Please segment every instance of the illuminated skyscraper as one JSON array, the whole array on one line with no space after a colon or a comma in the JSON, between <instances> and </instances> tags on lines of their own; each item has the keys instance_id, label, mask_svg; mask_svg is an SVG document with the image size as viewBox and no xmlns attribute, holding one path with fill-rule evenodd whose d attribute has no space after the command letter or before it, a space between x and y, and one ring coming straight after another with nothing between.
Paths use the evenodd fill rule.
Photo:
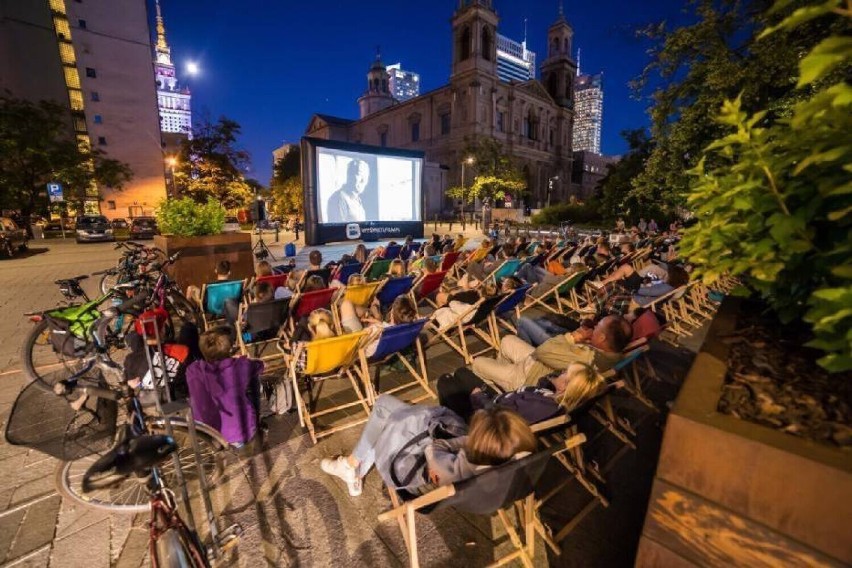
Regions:
<instances>
[{"instance_id":1,"label":"illuminated skyscraper","mask_svg":"<svg viewBox=\"0 0 852 568\"><path fill-rule=\"evenodd\" d=\"M164 24L159 1L156 0L156 26L157 38L155 46L155 58L154 63L161 131L169 147L177 142L169 139L175 134L187 136L191 133L191 95L187 88L179 85L174 64L171 59L171 52L166 40Z\"/></svg>"},{"instance_id":2,"label":"illuminated skyscraper","mask_svg":"<svg viewBox=\"0 0 852 568\"><path fill-rule=\"evenodd\" d=\"M500 80L506 82L515 81L524 82L535 78L535 52L527 50L526 37L523 42L517 42L505 36L497 34L497 74Z\"/></svg>"},{"instance_id":3,"label":"illuminated skyscraper","mask_svg":"<svg viewBox=\"0 0 852 568\"><path fill-rule=\"evenodd\" d=\"M416 97L420 95L420 75L417 73L401 69L401 63L390 65L386 68L389 75L390 92L397 101L402 102Z\"/></svg>"},{"instance_id":4,"label":"illuminated skyscraper","mask_svg":"<svg viewBox=\"0 0 852 568\"><path fill-rule=\"evenodd\" d=\"M574 109L575 113L573 135L573 151L587 151L600 154L602 114L603 100L602 73L593 75L580 75L578 65L578 73L574 93Z\"/></svg>"}]
</instances>

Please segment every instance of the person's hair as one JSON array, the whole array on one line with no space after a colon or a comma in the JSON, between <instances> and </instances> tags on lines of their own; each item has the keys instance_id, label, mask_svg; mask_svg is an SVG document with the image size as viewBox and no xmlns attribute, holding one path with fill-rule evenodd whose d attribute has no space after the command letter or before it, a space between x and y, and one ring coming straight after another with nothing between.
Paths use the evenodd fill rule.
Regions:
<instances>
[{"instance_id":1,"label":"person's hair","mask_svg":"<svg viewBox=\"0 0 852 568\"><path fill-rule=\"evenodd\" d=\"M558 398L559 404L567 411L571 411L590 397L595 395L604 384L604 379L594 368L587 364L583 363L572 363L564 373L567 375L567 383L564 390Z\"/></svg>"},{"instance_id":2,"label":"person's hair","mask_svg":"<svg viewBox=\"0 0 852 568\"><path fill-rule=\"evenodd\" d=\"M609 244L605 242L597 244L597 248L600 250L606 251L607 253L611 253L611 248Z\"/></svg>"},{"instance_id":3,"label":"person's hair","mask_svg":"<svg viewBox=\"0 0 852 568\"><path fill-rule=\"evenodd\" d=\"M515 248L512 244L508 242L503 245L503 255L508 258L514 256L516 246Z\"/></svg>"},{"instance_id":4,"label":"person's hair","mask_svg":"<svg viewBox=\"0 0 852 568\"><path fill-rule=\"evenodd\" d=\"M506 291L511 291L519 289L524 284L517 277L513 276L506 276L501 281L501 290Z\"/></svg>"},{"instance_id":5,"label":"person's hair","mask_svg":"<svg viewBox=\"0 0 852 568\"><path fill-rule=\"evenodd\" d=\"M404 295L402 296L398 296L391 305L390 314L393 320L394 324L399 324L411 322L418 318L418 313L414 304L409 296Z\"/></svg>"},{"instance_id":6,"label":"person's hair","mask_svg":"<svg viewBox=\"0 0 852 568\"><path fill-rule=\"evenodd\" d=\"M471 419L465 450L468 459L472 464L493 466L502 464L510 460L520 452L531 452L535 450L537 445L536 437L525 420L515 412L504 408L493 408L477 411Z\"/></svg>"},{"instance_id":7,"label":"person's hair","mask_svg":"<svg viewBox=\"0 0 852 568\"><path fill-rule=\"evenodd\" d=\"M439 267L437 262L431 257L426 257L423 262L423 270L428 273L432 273L437 272Z\"/></svg>"},{"instance_id":8,"label":"person's hair","mask_svg":"<svg viewBox=\"0 0 852 568\"><path fill-rule=\"evenodd\" d=\"M388 275L394 277L398 277L405 276L405 265L403 261L399 259L394 259L390 264L388 270Z\"/></svg>"},{"instance_id":9,"label":"person's hair","mask_svg":"<svg viewBox=\"0 0 852 568\"><path fill-rule=\"evenodd\" d=\"M431 238L432 243L437 243L441 241L443 239L442 238L439 234L435 233L434 232Z\"/></svg>"},{"instance_id":10,"label":"person's hair","mask_svg":"<svg viewBox=\"0 0 852 568\"><path fill-rule=\"evenodd\" d=\"M273 274L273 270L271 264L267 261L263 260L257 263L255 272L256 276L268 276Z\"/></svg>"},{"instance_id":11,"label":"person's hair","mask_svg":"<svg viewBox=\"0 0 852 568\"><path fill-rule=\"evenodd\" d=\"M298 288L299 280L293 272L291 272L288 277L286 285L291 291L294 291Z\"/></svg>"},{"instance_id":12,"label":"person's hair","mask_svg":"<svg viewBox=\"0 0 852 568\"><path fill-rule=\"evenodd\" d=\"M412 241L413 243L413 237L410 235L406 235L404 241L405 244L410 244Z\"/></svg>"},{"instance_id":13,"label":"person's hair","mask_svg":"<svg viewBox=\"0 0 852 568\"><path fill-rule=\"evenodd\" d=\"M230 261L226 260L221 260L216 263L215 269L215 273L220 276L227 276L231 271L231 265Z\"/></svg>"},{"instance_id":14,"label":"person's hair","mask_svg":"<svg viewBox=\"0 0 852 568\"><path fill-rule=\"evenodd\" d=\"M676 265L669 265L667 273L667 283L674 288L678 288L687 284L690 277L688 272L683 267Z\"/></svg>"},{"instance_id":15,"label":"person's hair","mask_svg":"<svg viewBox=\"0 0 852 568\"><path fill-rule=\"evenodd\" d=\"M302 290L304 292L320 290L326 288L325 283L322 277L316 274L307 277L306 281L303 285Z\"/></svg>"},{"instance_id":16,"label":"person's hair","mask_svg":"<svg viewBox=\"0 0 852 568\"><path fill-rule=\"evenodd\" d=\"M442 251L442 253L447 254L445 253L450 253L454 252L454 248L453 244L450 243L443 246Z\"/></svg>"},{"instance_id":17,"label":"person's hair","mask_svg":"<svg viewBox=\"0 0 852 568\"><path fill-rule=\"evenodd\" d=\"M623 254L627 254L631 253L635 251L635 247L633 243L631 242L620 243L620 249Z\"/></svg>"},{"instance_id":18,"label":"person's hair","mask_svg":"<svg viewBox=\"0 0 852 568\"><path fill-rule=\"evenodd\" d=\"M611 318L603 328L602 332L604 335L606 343L613 352L621 352L627 345L630 341L631 337L630 327L629 322L626 326L622 324L628 322L619 316L607 316Z\"/></svg>"},{"instance_id":19,"label":"person's hair","mask_svg":"<svg viewBox=\"0 0 852 568\"><path fill-rule=\"evenodd\" d=\"M322 261L323 257L320 251L316 249L309 252L309 261L312 266L321 266Z\"/></svg>"},{"instance_id":20,"label":"person's hair","mask_svg":"<svg viewBox=\"0 0 852 568\"><path fill-rule=\"evenodd\" d=\"M205 360L209 362L213 362L225 359L230 357L233 346L233 342L231 336L231 330L226 326L217 326L201 334L199 341L199 348Z\"/></svg>"},{"instance_id":21,"label":"person's hair","mask_svg":"<svg viewBox=\"0 0 852 568\"><path fill-rule=\"evenodd\" d=\"M333 316L329 310L320 308L312 311L308 318L308 328L311 334L312 340L324 339L334 337L336 334L333 328Z\"/></svg>"},{"instance_id":22,"label":"person's hair","mask_svg":"<svg viewBox=\"0 0 852 568\"><path fill-rule=\"evenodd\" d=\"M359 244L356 248L353 256L358 262L364 264L367 260L368 256L367 247L363 244Z\"/></svg>"},{"instance_id":23,"label":"person's hair","mask_svg":"<svg viewBox=\"0 0 852 568\"><path fill-rule=\"evenodd\" d=\"M483 239L480 244L480 248L489 248L492 246L490 240L486 238L487 239Z\"/></svg>"},{"instance_id":24,"label":"person's hair","mask_svg":"<svg viewBox=\"0 0 852 568\"><path fill-rule=\"evenodd\" d=\"M351 159L347 166L347 181L351 180L357 175L360 164L368 165L365 161L358 159Z\"/></svg>"},{"instance_id":25,"label":"person's hair","mask_svg":"<svg viewBox=\"0 0 852 568\"><path fill-rule=\"evenodd\" d=\"M365 276L359 273L354 273L356 274L351 274L348 278L347 282L347 286L356 286L365 284Z\"/></svg>"},{"instance_id":26,"label":"person's hair","mask_svg":"<svg viewBox=\"0 0 852 568\"><path fill-rule=\"evenodd\" d=\"M263 281L256 283L254 293L256 302L264 302L272 299L274 295L274 291L272 285L268 282Z\"/></svg>"}]
</instances>

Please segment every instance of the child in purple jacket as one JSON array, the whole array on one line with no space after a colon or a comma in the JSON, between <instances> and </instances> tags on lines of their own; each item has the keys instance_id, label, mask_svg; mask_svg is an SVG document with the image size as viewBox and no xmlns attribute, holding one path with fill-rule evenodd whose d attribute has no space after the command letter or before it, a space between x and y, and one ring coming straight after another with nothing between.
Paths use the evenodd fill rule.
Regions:
<instances>
[{"instance_id":1,"label":"child in purple jacket","mask_svg":"<svg viewBox=\"0 0 852 568\"><path fill-rule=\"evenodd\" d=\"M191 408L196 419L218 430L229 443L238 448L252 440L258 430L260 399L260 376L264 367L263 362L243 357L230 357L233 346L230 328L222 326L207 331L200 336L200 349L204 359L193 363L187 368L186 377L189 391Z\"/></svg>"}]
</instances>

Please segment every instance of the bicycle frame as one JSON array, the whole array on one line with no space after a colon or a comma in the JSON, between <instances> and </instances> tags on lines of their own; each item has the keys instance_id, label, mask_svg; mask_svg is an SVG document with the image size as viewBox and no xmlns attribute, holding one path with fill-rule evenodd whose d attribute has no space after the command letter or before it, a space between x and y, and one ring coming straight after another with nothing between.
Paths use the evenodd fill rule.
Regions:
<instances>
[{"instance_id":1,"label":"bicycle frame","mask_svg":"<svg viewBox=\"0 0 852 568\"><path fill-rule=\"evenodd\" d=\"M187 543L187 552L192 555L192 559L197 566L209 566L206 552L196 533L188 527L180 516L174 500L174 496L163 484L159 476L158 468L154 467L148 483L148 488L151 494L149 529L149 554L153 568L159 568L160 562L157 549L157 543L162 536L170 530L176 530Z\"/></svg>"}]
</instances>

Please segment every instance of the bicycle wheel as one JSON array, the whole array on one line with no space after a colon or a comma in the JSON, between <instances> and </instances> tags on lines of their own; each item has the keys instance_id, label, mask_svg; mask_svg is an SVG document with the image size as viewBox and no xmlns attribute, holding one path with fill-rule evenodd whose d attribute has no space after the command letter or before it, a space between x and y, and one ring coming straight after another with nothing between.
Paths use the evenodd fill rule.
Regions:
<instances>
[{"instance_id":1,"label":"bicycle wheel","mask_svg":"<svg viewBox=\"0 0 852 568\"><path fill-rule=\"evenodd\" d=\"M101 278L99 283L99 287L102 294L106 294L116 286L121 280L121 276L120 272L116 271L109 271L104 274Z\"/></svg>"},{"instance_id":2,"label":"bicycle wheel","mask_svg":"<svg viewBox=\"0 0 852 568\"><path fill-rule=\"evenodd\" d=\"M23 343L21 355L24 371L29 378L51 392L55 383L80 371L86 363L86 354L80 352L79 345L75 345L78 356L64 354L64 344L58 348L51 340L51 332L48 321L42 320L30 329ZM68 334L65 341L83 343L69 334ZM76 351L72 347L68 352Z\"/></svg>"},{"instance_id":3,"label":"bicycle wheel","mask_svg":"<svg viewBox=\"0 0 852 568\"><path fill-rule=\"evenodd\" d=\"M178 332L183 323L191 323L197 327L199 324L199 316L196 308L182 293L171 291L166 294L166 309L170 316L173 322L174 329Z\"/></svg>"},{"instance_id":4,"label":"bicycle wheel","mask_svg":"<svg viewBox=\"0 0 852 568\"><path fill-rule=\"evenodd\" d=\"M84 474L101 455L95 454L70 462L61 462L56 473L56 486L60 494L78 503L99 509L117 512L143 512L150 509L149 496L145 487L145 480L133 477L127 478L114 487L99 489L84 494L81 486ZM211 488L224 472L224 458L222 453L226 446L219 437L202 425L197 425L196 431L200 450L201 462L207 478L208 488ZM199 490L197 469L186 425L173 420L172 428L181 462L181 468L190 495L196 494ZM160 464L160 471L164 484L177 492L177 479L173 459L171 458ZM154 422L149 425L149 434L165 434L163 422Z\"/></svg>"},{"instance_id":5,"label":"bicycle wheel","mask_svg":"<svg viewBox=\"0 0 852 568\"><path fill-rule=\"evenodd\" d=\"M171 528L164 532L157 540L155 548L156 559L152 559L152 565L158 568L205 568L209 566L203 551L198 550L193 543L190 535L183 535L179 529Z\"/></svg>"}]
</instances>

